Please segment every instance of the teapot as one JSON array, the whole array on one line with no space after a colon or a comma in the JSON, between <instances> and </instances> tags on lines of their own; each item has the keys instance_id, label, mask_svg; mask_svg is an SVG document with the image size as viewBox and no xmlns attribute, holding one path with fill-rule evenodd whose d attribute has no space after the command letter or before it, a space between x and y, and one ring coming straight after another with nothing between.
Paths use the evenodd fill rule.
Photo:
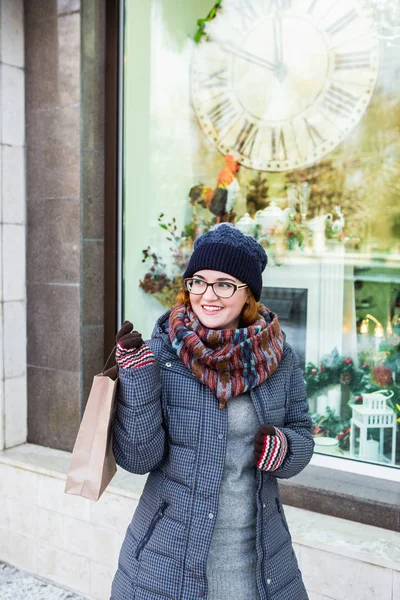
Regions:
<instances>
[{"instance_id":1,"label":"teapot","mask_svg":"<svg viewBox=\"0 0 400 600\"><path fill-rule=\"evenodd\" d=\"M270 204L266 209L257 211L255 215L255 220L258 225L262 228L266 230L272 229L276 224L278 220L286 227L288 224L290 211L289 207L283 210L281 210L273 200Z\"/></svg>"},{"instance_id":2,"label":"teapot","mask_svg":"<svg viewBox=\"0 0 400 600\"><path fill-rule=\"evenodd\" d=\"M248 212L247 214L247 212L236 222L235 227L245 234L253 234L254 232L255 222Z\"/></svg>"}]
</instances>

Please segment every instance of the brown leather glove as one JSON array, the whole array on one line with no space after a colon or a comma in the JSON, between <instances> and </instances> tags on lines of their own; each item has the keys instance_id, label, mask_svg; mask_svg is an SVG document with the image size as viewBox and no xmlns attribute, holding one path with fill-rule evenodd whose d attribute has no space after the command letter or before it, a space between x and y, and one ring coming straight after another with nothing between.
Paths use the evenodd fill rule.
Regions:
<instances>
[{"instance_id":1,"label":"brown leather glove","mask_svg":"<svg viewBox=\"0 0 400 600\"><path fill-rule=\"evenodd\" d=\"M257 463L263 450L264 444L264 437L270 435L268 436L272 436L276 435L276 431L274 426L270 425L261 424L255 436L254 445L254 455L256 463Z\"/></svg>"},{"instance_id":2,"label":"brown leather glove","mask_svg":"<svg viewBox=\"0 0 400 600\"><path fill-rule=\"evenodd\" d=\"M133 329L133 324L125 320L117 334L115 339L117 344L119 344L122 348L126 350L135 349L139 349L144 343L142 336L140 333Z\"/></svg>"}]
</instances>

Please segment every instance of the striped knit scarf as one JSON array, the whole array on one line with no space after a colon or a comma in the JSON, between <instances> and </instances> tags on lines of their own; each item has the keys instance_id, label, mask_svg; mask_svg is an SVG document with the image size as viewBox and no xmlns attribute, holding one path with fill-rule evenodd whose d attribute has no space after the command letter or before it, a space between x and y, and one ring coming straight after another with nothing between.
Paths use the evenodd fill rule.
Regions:
<instances>
[{"instance_id":1,"label":"striped knit scarf","mask_svg":"<svg viewBox=\"0 0 400 600\"><path fill-rule=\"evenodd\" d=\"M261 304L260 316L255 323L246 328L214 330L203 326L190 307L182 304L173 308L169 317L169 335L173 348L184 364L192 371L193 375L209 387L218 399L220 408L224 408L230 399L257 386L268 378L277 368L282 356L283 346L283 336L277 316Z\"/></svg>"}]
</instances>

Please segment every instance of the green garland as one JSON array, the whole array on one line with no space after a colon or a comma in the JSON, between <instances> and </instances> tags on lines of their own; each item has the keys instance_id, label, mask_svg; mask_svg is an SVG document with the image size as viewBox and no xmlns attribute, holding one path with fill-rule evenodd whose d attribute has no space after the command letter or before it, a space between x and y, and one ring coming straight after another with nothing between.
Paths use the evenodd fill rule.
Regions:
<instances>
[{"instance_id":1,"label":"green garland","mask_svg":"<svg viewBox=\"0 0 400 600\"><path fill-rule=\"evenodd\" d=\"M339 354L336 348L322 359L319 365L308 363L304 373L304 378L308 397L316 395L330 385L341 384L347 386L354 396L354 402L361 405L363 401L363 394L389 388L393 393L391 404L397 415L397 421L400 422L400 386L394 382L391 368L399 359L400 345L391 346L384 342L379 349L387 352L387 357L382 364L371 367L366 363L360 368L355 365L353 359ZM339 426L344 433L343 438L348 439L348 421L342 421L337 417L330 414L328 407L326 416L312 415L316 430L315 435L327 435L336 434L332 437L337 437L336 431ZM323 430L319 431L318 426L324 423Z\"/></svg>"},{"instance_id":2,"label":"green garland","mask_svg":"<svg viewBox=\"0 0 400 600\"><path fill-rule=\"evenodd\" d=\"M194 39L196 43L199 43L205 34L206 36L205 30L206 24L210 21L215 18L216 14L222 3L222 0L218 0L214 5L210 12L208 14L206 18L199 18L197 21L198 29Z\"/></svg>"},{"instance_id":3,"label":"green garland","mask_svg":"<svg viewBox=\"0 0 400 600\"><path fill-rule=\"evenodd\" d=\"M370 378L369 371L369 367L361 369L356 367L352 358L340 355L336 348L329 355L325 355L318 366L312 363L308 363L304 375L308 395L314 394L329 385L334 384L343 384L348 385L351 391L355 392L361 389L365 391Z\"/></svg>"}]
</instances>

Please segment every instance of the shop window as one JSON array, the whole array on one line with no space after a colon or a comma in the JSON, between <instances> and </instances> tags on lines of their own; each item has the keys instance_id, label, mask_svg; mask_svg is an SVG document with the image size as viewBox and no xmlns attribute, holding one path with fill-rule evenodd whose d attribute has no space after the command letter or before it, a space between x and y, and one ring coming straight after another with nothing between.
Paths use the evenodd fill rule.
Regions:
<instances>
[{"instance_id":1,"label":"shop window","mask_svg":"<svg viewBox=\"0 0 400 600\"><path fill-rule=\"evenodd\" d=\"M304 372L318 453L395 467L400 465L399 421L400 417L400 206L399 197L400 131L400 15L395 3L380 11L380 3L336 2L326 11L325 2L282 2L222 0L150 0L146 2L128 0L124 5L123 210L123 316L149 337L156 318L172 305L195 238L216 222L229 221L264 244L270 259L264 276L263 302L280 316L284 330L299 355Z\"/></svg>"}]
</instances>

